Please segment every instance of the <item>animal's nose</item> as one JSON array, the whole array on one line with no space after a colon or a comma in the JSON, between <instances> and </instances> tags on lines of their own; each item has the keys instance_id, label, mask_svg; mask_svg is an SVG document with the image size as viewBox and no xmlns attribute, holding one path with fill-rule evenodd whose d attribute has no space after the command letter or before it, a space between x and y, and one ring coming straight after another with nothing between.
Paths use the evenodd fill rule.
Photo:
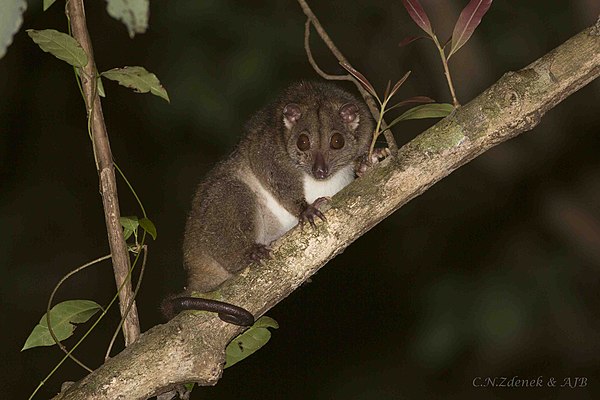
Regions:
<instances>
[{"instance_id":1,"label":"animal's nose","mask_svg":"<svg viewBox=\"0 0 600 400\"><path fill-rule=\"evenodd\" d=\"M315 158L314 163L312 169L313 174L316 179L324 179L328 177L329 173L329 169L327 164L321 152L317 152Z\"/></svg>"}]
</instances>

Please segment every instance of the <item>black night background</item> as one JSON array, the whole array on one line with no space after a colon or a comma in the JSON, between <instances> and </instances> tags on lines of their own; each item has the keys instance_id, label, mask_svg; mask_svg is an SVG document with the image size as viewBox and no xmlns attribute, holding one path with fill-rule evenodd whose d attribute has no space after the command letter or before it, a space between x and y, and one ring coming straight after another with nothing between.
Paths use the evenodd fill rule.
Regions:
<instances>
[{"instance_id":1,"label":"black night background","mask_svg":"<svg viewBox=\"0 0 600 400\"><path fill-rule=\"evenodd\" d=\"M227 371L216 387L196 389L194 399L318 399L521 398L592 399L600 396L600 206L600 82L595 81L549 112L535 129L497 147L458 170L375 227L267 314L280 323L270 342L256 354ZM143 331L163 321L157 308L162 298L184 286L180 247L186 215L195 186L217 161L228 154L239 140L245 120L293 80L318 78L307 60L303 46L305 17L295 0L151 1L150 30L131 41L124 26L107 15L104 1L86 2L88 23L99 70L138 64L155 73L169 92L171 104L148 94L137 94L106 80L103 107L114 157L134 185L158 231L157 241L150 241L149 261L137 303ZM37 48L23 29L68 29L62 1L43 14L40 1L30 2L22 29L0 64L0 240L2 397L26 399L63 355L55 346L18 351L44 312L49 295L60 278L76 267L109 252L93 155L86 129L85 110L71 67ZM600 12L598 1L495 1L471 40L450 63L459 99L465 104L507 72L522 68L595 22ZM399 97L429 96L441 102L451 102L436 49L425 39L401 48L397 45L405 36L421 34L399 1L314 1L308 2L343 54L382 91L388 79L394 81L413 70ZM107 261L76 276L62 288L56 300L87 298L106 305L115 292L113 270ZM477 388L473 383L477 377L587 378L587 387L544 389ZM118 318L116 307L75 354L94 367L100 365ZM449 35L465 0L421 1L441 38ZM63 381L81 379L86 371L68 361L45 385L36 398L49 398L58 392ZM332 74L343 72L327 49L313 33L312 50L321 67ZM393 129L397 141L403 145L435 121L404 122ZM134 199L121 180L119 191L122 215L140 214Z\"/></svg>"}]
</instances>

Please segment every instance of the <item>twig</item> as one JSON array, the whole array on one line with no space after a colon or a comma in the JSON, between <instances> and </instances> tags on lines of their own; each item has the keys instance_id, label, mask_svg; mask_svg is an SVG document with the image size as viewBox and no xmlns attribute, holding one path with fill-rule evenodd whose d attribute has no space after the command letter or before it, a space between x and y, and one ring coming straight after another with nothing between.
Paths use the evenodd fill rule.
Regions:
<instances>
[{"instance_id":1,"label":"twig","mask_svg":"<svg viewBox=\"0 0 600 400\"><path fill-rule=\"evenodd\" d=\"M305 28L304 45L305 49L309 62L315 71L322 77L327 80L344 80L354 82L354 78L349 74L343 75L333 75L325 73L318 65L314 59L310 46L310 33L311 21L308 17L305 24Z\"/></svg>"},{"instance_id":2,"label":"twig","mask_svg":"<svg viewBox=\"0 0 600 400\"><path fill-rule=\"evenodd\" d=\"M52 307L53 300L56 293L62 284L73 275L97 263L111 258L111 254L98 258L92 261L78 267L69 273L60 280L54 288L49 298L47 306L46 317L46 321L49 332L55 342L64 353L75 362L90 373L92 370L75 357L59 340L55 335L50 316L50 312Z\"/></svg>"},{"instance_id":3,"label":"twig","mask_svg":"<svg viewBox=\"0 0 600 400\"><path fill-rule=\"evenodd\" d=\"M309 45L308 36L309 36L310 24L312 24L320 37L338 61L351 65L335 45L320 23L318 19L307 4L305 0L297 0L308 20L305 26L305 48L309 61L317 73L326 79L330 79L324 75L333 76L324 73L316 64L312 56ZM352 77L349 79L353 81L364 99L374 119L378 118L380 112L378 106L372 97L362 86L357 80ZM385 122L386 121L382 121L382 129L384 129L384 135L390 150L394 155L397 152L398 148L392 133ZM335 78L337 81L342 79Z\"/></svg>"},{"instance_id":4,"label":"twig","mask_svg":"<svg viewBox=\"0 0 600 400\"><path fill-rule=\"evenodd\" d=\"M83 67L80 75L85 96L86 106L92 129L93 141L96 156L96 165L100 180L100 192L102 197L109 244L112 257L113 267L117 287L121 287L127 278L129 273L130 261L119 218L120 214L115 174L111 150L102 110L101 102L96 89L97 82L96 78L97 74L91 41L86 23L83 0L68 0L66 7L70 20L73 37L77 40L86 53L88 60L87 66ZM128 305L133 298L131 283L127 281L119 295L120 311L125 320L123 330L126 346L132 343L139 337L140 331L138 314L135 302L127 314Z\"/></svg>"},{"instance_id":5,"label":"twig","mask_svg":"<svg viewBox=\"0 0 600 400\"><path fill-rule=\"evenodd\" d=\"M453 104L455 108L460 106L460 102L458 101L452 80L451 74L449 68L449 56L447 58L444 50L444 46L441 45L436 35L433 35L433 40L439 53L444 70L444 74L446 78L449 89L453 100Z\"/></svg>"}]
</instances>

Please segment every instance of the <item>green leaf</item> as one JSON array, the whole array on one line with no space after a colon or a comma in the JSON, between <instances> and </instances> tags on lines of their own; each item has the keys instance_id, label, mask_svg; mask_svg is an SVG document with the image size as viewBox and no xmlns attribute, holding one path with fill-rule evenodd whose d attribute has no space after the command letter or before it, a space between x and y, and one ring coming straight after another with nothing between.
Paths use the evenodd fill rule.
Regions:
<instances>
[{"instance_id":1,"label":"green leaf","mask_svg":"<svg viewBox=\"0 0 600 400\"><path fill-rule=\"evenodd\" d=\"M123 236L125 241L129 239L134 232L133 230L126 228L124 228Z\"/></svg>"},{"instance_id":2,"label":"green leaf","mask_svg":"<svg viewBox=\"0 0 600 400\"><path fill-rule=\"evenodd\" d=\"M43 51L48 52L60 59L76 67L82 67L86 65L88 61L84 51L76 40L67 34L51 29L43 30L39 31L30 29L26 31L32 39Z\"/></svg>"},{"instance_id":3,"label":"green leaf","mask_svg":"<svg viewBox=\"0 0 600 400\"><path fill-rule=\"evenodd\" d=\"M391 122L388 126L391 127L401 121L405 120L416 119L435 118L444 117L451 113L454 109L453 105L445 103L433 103L431 104L426 104L414 107L408 110L398 117Z\"/></svg>"},{"instance_id":4,"label":"green leaf","mask_svg":"<svg viewBox=\"0 0 600 400\"><path fill-rule=\"evenodd\" d=\"M134 231L138 229L139 223L137 216L121 216L120 218L120 222L124 229L128 229Z\"/></svg>"},{"instance_id":5,"label":"green leaf","mask_svg":"<svg viewBox=\"0 0 600 400\"><path fill-rule=\"evenodd\" d=\"M157 235L157 231L155 226L151 220L145 217L139 220L139 224L147 233L151 235L154 240L156 240Z\"/></svg>"},{"instance_id":6,"label":"green leaf","mask_svg":"<svg viewBox=\"0 0 600 400\"><path fill-rule=\"evenodd\" d=\"M276 329L279 327L276 321L269 317L263 316L256 321L253 326L237 337L230 342L226 349L226 363L224 368L230 367L246 358L258 350L266 344L271 337L271 332L266 328L272 328Z\"/></svg>"},{"instance_id":7,"label":"green leaf","mask_svg":"<svg viewBox=\"0 0 600 400\"><path fill-rule=\"evenodd\" d=\"M136 33L143 33L147 30L149 13L149 0L107 0L107 11L109 15L115 19L120 20L127 27L130 37L133 38Z\"/></svg>"},{"instance_id":8,"label":"green leaf","mask_svg":"<svg viewBox=\"0 0 600 400\"><path fill-rule=\"evenodd\" d=\"M140 224L137 216L129 216L123 217L124 216L120 217L120 222L124 229L123 236L124 234L124 240L128 240L131 235L135 233L137 239L137 231L138 227Z\"/></svg>"},{"instance_id":9,"label":"green leaf","mask_svg":"<svg viewBox=\"0 0 600 400\"><path fill-rule=\"evenodd\" d=\"M109 79L116 81L121 85L130 88L139 93L145 93L149 92L164 99L170 103L170 100L166 91L154 74L139 66L128 66L121 68L116 68L103 72L101 75Z\"/></svg>"},{"instance_id":10,"label":"green leaf","mask_svg":"<svg viewBox=\"0 0 600 400\"><path fill-rule=\"evenodd\" d=\"M97 88L98 94L99 96L104 98L105 97L105 93L103 85L101 78L101 76L98 76L97 79Z\"/></svg>"},{"instance_id":11,"label":"green leaf","mask_svg":"<svg viewBox=\"0 0 600 400\"><path fill-rule=\"evenodd\" d=\"M272 318L267 316L264 316L260 318L254 323L253 327L258 328L271 328L278 329L279 327L278 323Z\"/></svg>"},{"instance_id":12,"label":"green leaf","mask_svg":"<svg viewBox=\"0 0 600 400\"><path fill-rule=\"evenodd\" d=\"M195 383L193 382L188 383L184 384L185 388L189 391L191 392L193 390Z\"/></svg>"},{"instance_id":13,"label":"green leaf","mask_svg":"<svg viewBox=\"0 0 600 400\"><path fill-rule=\"evenodd\" d=\"M27 8L27 4L25 0L0 0L0 59L6 54L7 49L12 43L14 35L19 29L23 21L23 14Z\"/></svg>"},{"instance_id":14,"label":"green leaf","mask_svg":"<svg viewBox=\"0 0 600 400\"><path fill-rule=\"evenodd\" d=\"M86 322L97 312L103 308L93 301L87 300L70 300L55 305L50 311L50 316L53 332L59 341L63 341L72 335L75 328L74 324ZM47 319L46 314L44 314L27 339L21 351L40 346L50 346L55 344L53 339L47 326Z\"/></svg>"},{"instance_id":15,"label":"green leaf","mask_svg":"<svg viewBox=\"0 0 600 400\"><path fill-rule=\"evenodd\" d=\"M54 4L56 0L43 0L43 11L45 11Z\"/></svg>"}]
</instances>

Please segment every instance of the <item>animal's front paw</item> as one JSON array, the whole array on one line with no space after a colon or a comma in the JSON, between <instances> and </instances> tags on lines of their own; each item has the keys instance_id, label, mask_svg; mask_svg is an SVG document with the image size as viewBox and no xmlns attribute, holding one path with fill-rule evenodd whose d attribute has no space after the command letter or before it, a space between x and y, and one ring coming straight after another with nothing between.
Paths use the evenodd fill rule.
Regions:
<instances>
[{"instance_id":1,"label":"animal's front paw","mask_svg":"<svg viewBox=\"0 0 600 400\"><path fill-rule=\"evenodd\" d=\"M307 220L313 228L316 228L315 218L318 217L323 221L327 221L324 215L319 209L319 208L330 200L327 196L318 198L311 204L306 205L305 209L301 213L299 219L300 226L303 227Z\"/></svg>"},{"instance_id":2,"label":"animal's front paw","mask_svg":"<svg viewBox=\"0 0 600 400\"><path fill-rule=\"evenodd\" d=\"M249 253L249 257L248 257L251 262L257 263L261 263L263 260L271 258L271 249L264 244L256 243L251 249Z\"/></svg>"},{"instance_id":3,"label":"animal's front paw","mask_svg":"<svg viewBox=\"0 0 600 400\"><path fill-rule=\"evenodd\" d=\"M355 174L359 177L365 174L368 170L381 161L392 154L388 147L383 148L375 148L370 156L366 154L359 159L355 169Z\"/></svg>"}]
</instances>

